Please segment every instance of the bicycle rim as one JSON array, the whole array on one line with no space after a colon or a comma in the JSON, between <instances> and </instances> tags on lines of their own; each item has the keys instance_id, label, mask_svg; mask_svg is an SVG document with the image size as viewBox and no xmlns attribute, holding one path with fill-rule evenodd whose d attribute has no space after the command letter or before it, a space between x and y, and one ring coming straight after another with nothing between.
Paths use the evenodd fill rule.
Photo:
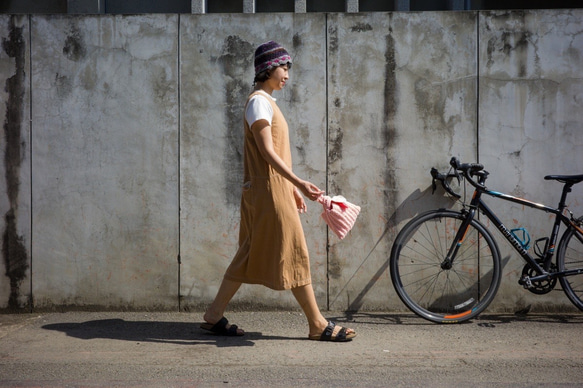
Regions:
<instances>
[{"instance_id":1,"label":"bicycle rim","mask_svg":"<svg viewBox=\"0 0 583 388\"><path fill-rule=\"evenodd\" d=\"M583 243L577 237L573 229L568 229L560 240L557 264L559 271L565 271L583 268ZM581 310L583 310L583 273L575 275L560 277L561 284L565 293L574 305Z\"/></svg>"},{"instance_id":2,"label":"bicycle rim","mask_svg":"<svg viewBox=\"0 0 583 388\"><path fill-rule=\"evenodd\" d=\"M489 232L476 220L472 221L451 269L443 269L441 265L444 260L464 217L461 213L444 210L422 214L409 222L398 235L391 253L390 266L392 280L396 291L401 299L408 308L425 319L440 323L456 323L468 320L476 316L484 310L494 298L500 282L500 262L498 249Z\"/></svg>"}]
</instances>

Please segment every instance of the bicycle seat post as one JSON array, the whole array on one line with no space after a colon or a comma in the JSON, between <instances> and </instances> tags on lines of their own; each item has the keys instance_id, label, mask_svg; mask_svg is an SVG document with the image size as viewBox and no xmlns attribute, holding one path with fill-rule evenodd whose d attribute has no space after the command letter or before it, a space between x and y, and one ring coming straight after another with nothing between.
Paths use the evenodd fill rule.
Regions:
<instances>
[{"instance_id":1,"label":"bicycle seat post","mask_svg":"<svg viewBox=\"0 0 583 388\"><path fill-rule=\"evenodd\" d=\"M566 200L567 196L572 190L573 183L569 182L565 182L563 187L562 192L561 198L559 203L558 208L560 211L562 213L566 207Z\"/></svg>"}]
</instances>

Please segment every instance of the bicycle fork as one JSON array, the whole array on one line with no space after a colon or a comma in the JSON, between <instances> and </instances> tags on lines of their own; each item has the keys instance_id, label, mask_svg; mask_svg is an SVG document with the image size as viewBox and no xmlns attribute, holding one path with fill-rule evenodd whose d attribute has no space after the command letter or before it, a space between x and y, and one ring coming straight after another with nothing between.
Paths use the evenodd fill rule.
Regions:
<instances>
[{"instance_id":1,"label":"bicycle fork","mask_svg":"<svg viewBox=\"0 0 583 388\"><path fill-rule=\"evenodd\" d=\"M474 193L468 209L462 209L461 212L467 216L463 218L463 221L458 230L445 258L441 264L441 268L444 270L448 270L452 269L455 258L459 250L462 245L469 230L469 226L475 217L476 211L482 203L480 198L482 193L477 189Z\"/></svg>"},{"instance_id":2,"label":"bicycle fork","mask_svg":"<svg viewBox=\"0 0 583 388\"><path fill-rule=\"evenodd\" d=\"M466 215L460 227L456 233L456 235L448 251L447 255L441 264L441 268L444 270L450 270L453 266L453 262L459 250L463 243L469 229L469 226L475 215L475 209L471 207L470 210L462 210Z\"/></svg>"}]
</instances>

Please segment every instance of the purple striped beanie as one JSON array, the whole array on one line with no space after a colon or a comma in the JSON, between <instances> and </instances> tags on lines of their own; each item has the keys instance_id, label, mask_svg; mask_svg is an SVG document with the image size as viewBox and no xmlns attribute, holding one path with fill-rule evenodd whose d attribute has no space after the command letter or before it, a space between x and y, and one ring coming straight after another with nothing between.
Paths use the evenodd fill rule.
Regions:
<instances>
[{"instance_id":1,"label":"purple striped beanie","mask_svg":"<svg viewBox=\"0 0 583 388\"><path fill-rule=\"evenodd\" d=\"M290 54L280 45L272 40L261 45L256 49L254 62L255 68L255 75L269 69L287 64L291 67L292 61Z\"/></svg>"}]
</instances>

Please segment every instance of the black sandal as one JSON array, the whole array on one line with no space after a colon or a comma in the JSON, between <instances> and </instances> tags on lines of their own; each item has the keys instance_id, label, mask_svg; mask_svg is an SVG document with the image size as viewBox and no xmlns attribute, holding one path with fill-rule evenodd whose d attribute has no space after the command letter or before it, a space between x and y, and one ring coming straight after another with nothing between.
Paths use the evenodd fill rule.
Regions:
<instances>
[{"instance_id":1,"label":"black sandal","mask_svg":"<svg viewBox=\"0 0 583 388\"><path fill-rule=\"evenodd\" d=\"M207 330L217 335L226 336L243 336L245 333L238 333L238 325L231 325L227 330L228 320L223 316L217 323L213 324L209 323L204 323L200 325L201 329Z\"/></svg>"},{"instance_id":2,"label":"black sandal","mask_svg":"<svg viewBox=\"0 0 583 388\"><path fill-rule=\"evenodd\" d=\"M356 333L347 333L347 328L343 327L339 330L337 334L333 336L334 330L336 325L334 322L330 321L328 325L321 335L310 335L309 338L311 340L321 341L342 342L346 342L352 340L356 335Z\"/></svg>"}]
</instances>

